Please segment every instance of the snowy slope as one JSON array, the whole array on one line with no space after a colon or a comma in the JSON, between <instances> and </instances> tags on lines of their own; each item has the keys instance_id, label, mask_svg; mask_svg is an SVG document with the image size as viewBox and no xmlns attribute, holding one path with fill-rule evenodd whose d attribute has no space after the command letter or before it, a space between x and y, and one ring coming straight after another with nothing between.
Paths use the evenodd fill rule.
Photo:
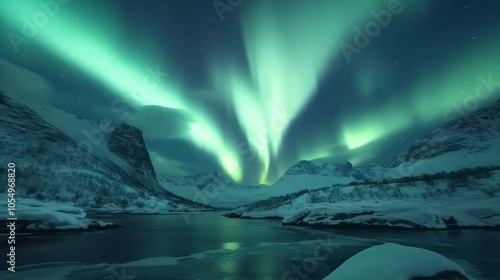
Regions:
<instances>
[{"instance_id":1,"label":"snowy slope","mask_svg":"<svg viewBox=\"0 0 500 280\"><path fill-rule=\"evenodd\" d=\"M204 207L177 197L159 186L141 135L138 129L122 124L114 125L104 133L100 142L87 149L79 140L68 135L60 129L49 123L28 107L0 93L0 139L2 144L0 148L0 159L4 162L12 162L16 164L18 191L19 196L25 198L32 197L42 200L52 200L76 204L81 207L103 212L130 211L148 212L195 209ZM68 117L67 119L73 133L84 130L76 127L81 123L86 130L93 131L92 122L80 120L74 122ZM50 107L44 110L50 112Z\"/></svg>"},{"instance_id":2,"label":"snowy slope","mask_svg":"<svg viewBox=\"0 0 500 280\"><path fill-rule=\"evenodd\" d=\"M488 228L493 227L500 228L500 171L492 171L489 177L473 178L473 176L465 182L459 183L451 179L436 180L431 186L425 181L401 183L374 184L350 186L335 186L292 194L279 197L274 197L232 210L227 216L231 217L254 218L283 218L283 224L322 227L384 227L442 229L453 228Z\"/></svg>"},{"instance_id":3,"label":"snowy slope","mask_svg":"<svg viewBox=\"0 0 500 280\"><path fill-rule=\"evenodd\" d=\"M436 130L426 137L412 145L406 153L396 156L389 166L390 168L389 172L394 177L411 176L434 173L437 171L448 171L457 170L466 167L470 167L494 165L500 165L500 121L500 100L494 104L453 120L448 123L442 128Z\"/></svg>"},{"instance_id":4,"label":"snowy slope","mask_svg":"<svg viewBox=\"0 0 500 280\"><path fill-rule=\"evenodd\" d=\"M239 207L228 213L228 217L259 218L282 218L284 224L324 227L341 227L345 226L360 227L372 226L381 227L422 228L442 229L463 227L478 228L500 228L500 141L500 101L492 105L452 121L411 147L407 153L396 157L388 168L371 164L364 167L320 168L315 164L303 161L293 167L274 185L273 196L261 201ZM296 192L285 192L284 189L294 189Z\"/></svg>"},{"instance_id":5,"label":"snowy slope","mask_svg":"<svg viewBox=\"0 0 500 280\"><path fill-rule=\"evenodd\" d=\"M233 208L238 206L255 202L266 198L270 196L269 187L265 185L253 186L246 186L232 183L228 176L221 172L209 172L209 173L185 176L179 176L175 177L162 174L158 175L158 180L161 186L179 196L192 201L220 208Z\"/></svg>"},{"instance_id":6,"label":"snowy slope","mask_svg":"<svg viewBox=\"0 0 500 280\"><path fill-rule=\"evenodd\" d=\"M232 183L228 176L221 172L212 172L204 174L174 177L163 175L159 175L159 181L162 186L173 193L186 199L217 207L232 208L276 196L281 196L294 193L301 190L322 188L334 184L347 184L353 182L360 182L368 179L373 180L380 178L385 171L384 167L375 163L361 167L354 167L349 163L341 164L327 163L323 162L319 163L302 160L288 169L283 176L270 186L265 185L251 186L240 185Z\"/></svg>"},{"instance_id":7,"label":"snowy slope","mask_svg":"<svg viewBox=\"0 0 500 280\"><path fill-rule=\"evenodd\" d=\"M312 161L301 160L286 171L284 175L277 180L271 187L272 195L281 195L290 194L299 191L309 189L315 189L338 184L341 185L348 184L352 182L361 182L367 180L378 180L385 170L384 166L374 163L364 166L360 168L354 167L348 162L344 164L326 163L316 163Z\"/></svg>"}]
</instances>

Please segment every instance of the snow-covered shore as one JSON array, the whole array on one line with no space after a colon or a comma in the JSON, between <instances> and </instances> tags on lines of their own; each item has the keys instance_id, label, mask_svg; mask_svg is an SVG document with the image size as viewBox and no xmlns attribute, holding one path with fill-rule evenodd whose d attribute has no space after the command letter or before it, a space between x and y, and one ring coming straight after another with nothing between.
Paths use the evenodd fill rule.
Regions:
<instances>
[{"instance_id":1,"label":"snow-covered shore","mask_svg":"<svg viewBox=\"0 0 500 280\"><path fill-rule=\"evenodd\" d=\"M81 208L58 202L43 202L35 199L27 198L16 198L14 212L8 211L8 198L7 194L0 194L0 208L5 210L0 212L0 219L6 220L8 218L17 218L16 223L17 230L32 232L35 231L57 231L80 230L90 230L118 227L112 223L92 220L87 218L87 213Z\"/></svg>"},{"instance_id":2,"label":"snow-covered shore","mask_svg":"<svg viewBox=\"0 0 500 280\"><path fill-rule=\"evenodd\" d=\"M381 202L370 201L355 203L344 202L331 205L327 204L312 205L303 209L284 214L282 224L287 225L306 225L316 227L380 227L426 229L448 229L467 228L500 229L500 212L498 208L500 199L489 199L482 202L480 206L474 201L450 201L446 202L426 201L413 201L409 202L400 200Z\"/></svg>"},{"instance_id":3,"label":"snow-covered shore","mask_svg":"<svg viewBox=\"0 0 500 280\"><path fill-rule=\"evenodd\" d=\"M334 186L321 189L308 190L285 196L276 197L234 209L225 216L235 218L268 218L281 219L284 225L308 226L321 228L330 227L377 227L423 229L446 229L469 228L500 230L500 195L496 186L500 180L500 174L497 170L488 178L484 178L472 181L467 184L457 186L450 184L448 180L435 181L432 186L423 181L412 183L408 185L394 184L374 184L350 186Z\"/></svg>"},{"instance_id":4,"label":"snow-covered shore","mask_svg":"<svg viewBox=\"0 0 500 280\"><path fill-rule=\"evenodd\" d=\"M231 212L233 217L250 218L282 218L282 224L287 225L309 226L322 228L329 227L376 227L399 228L430 229L450 229L465 228L500 229L500 212L499 208L500 198L484 200L479 206L476 201L462 201L454 200L445 202L435 201L406 201L400 200L379 202L375 201L349 202L311 204L301 208L283 207L275 210L256 212Z\"/></svg>"}]
</instances>

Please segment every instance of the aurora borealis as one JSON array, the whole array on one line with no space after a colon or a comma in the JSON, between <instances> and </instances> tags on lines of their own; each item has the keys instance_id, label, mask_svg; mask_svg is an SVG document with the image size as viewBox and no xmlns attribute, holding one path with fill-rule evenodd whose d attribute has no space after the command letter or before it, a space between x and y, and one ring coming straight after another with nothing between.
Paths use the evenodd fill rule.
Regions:
<instances>
[{"instance_id":1,"label":"aurora borealis","mask_svg":"<svg viewBox=\"0 0 500 280\"><path fill-rule=\"evenodd\" d=\"M5 0L1 3L2 59L41 75L54 90L45 101L49 105L89 118L118 118L109 106L117 98L132 107L132 114L124 120L143 130L158 173L197 173L222 169L236 182L254 183L272 183L292 164L301 159L329 158L334 161L350 161L354 164L387 160L448 119L493 102L498 98L500 78L500 4L494 1L412 1L408 0L336 1L243 1L225 14L222 22L213 7L213 1L64 1L60 0L24 1ZM373 14L395 5L401 8L370 42L347 60L340 46L355 43L357 31L377 22Z\"/></svg>"}]
</instances>

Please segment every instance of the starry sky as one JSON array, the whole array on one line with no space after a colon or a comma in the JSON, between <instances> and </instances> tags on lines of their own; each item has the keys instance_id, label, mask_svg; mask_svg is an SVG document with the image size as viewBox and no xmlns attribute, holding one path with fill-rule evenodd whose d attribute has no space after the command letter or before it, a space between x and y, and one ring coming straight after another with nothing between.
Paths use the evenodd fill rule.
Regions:
<instances>
[{"instance_id":1,"label":"starry sky","mask_svg":"<svg viewBox=\"0 0 500 280\"><path fill-rule=\"evenodd\" d=\"M302 159L318 159L359 165L373 161L384 163L445 122L496 101L500 79L500 1L332 0L193 0L135 1L59 0L25 1L3 0L0 11L0 90L21 95L26 99L57 108L84 118L100 120L106 118L135 125L142 130L157 173L172 175L194 174L223 169L234 181L250 184L272 183L291 165Z\"/></svg>"}]
</instances>

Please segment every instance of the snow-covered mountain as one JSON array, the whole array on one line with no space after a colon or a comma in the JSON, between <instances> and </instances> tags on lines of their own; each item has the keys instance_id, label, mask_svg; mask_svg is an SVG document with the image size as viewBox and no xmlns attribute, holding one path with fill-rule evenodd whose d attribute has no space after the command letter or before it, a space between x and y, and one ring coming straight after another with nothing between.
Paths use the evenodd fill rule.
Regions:
<instances>
[{"instance_id":1,"label":"snow-covered mountain","mask_svg":"<svg viewBox=\"0 0 500 280\"><path fill-rule=\"evenodd\" d=\"M410 147L406 153L396 156L388 166L392 168L391 172L395 177L404 176L410 176L435 173L437 171L450 171L468 167L484 166L491 165L500 165L500 100L494 104L450 121L440 129L436 129L433 133L418 141Z\"/></svg>"},{"instance_id":2,"label":"snow-covered mountain","mask_svg":"<svg viewBox=\"0 0 500 280\"><path fill-rule=\"evenodd\" d=\"M274 194L287 194L306 189L314 189L334 185L348 184L352 182L359 182L367 180L377 180L381 178L385 171L385 167L379 164L375 163L360 167L355 167L349 162L341 164L335 163L310 161L302 160L289 168L271 187L274 191Z\"/></svg>"},{"instance_id":3,"label":"snow-covered mountain","mask_svg":"<svg viewBox=\"0 0 500 280\"><path fill-rule=\"evenodd\" d=\"M134 212L155 212L200 209L208 209L205 206L185 200L160 187L142 137L142 133L136 128L126 124L107 123L105 130L102 123L68 117L55 109L37 107L38 113L21 103L0 92L0 160L6 164L1 167L1 174L6 174L7 163L11 162L16 164L16 196L27 198L31 197L41 200L51 200L74 204L85 209L107 212L125 211ZM99 131L91 141L84 142L75 135ZM66 127L58 127L48 122L52 118L58 126L66 121Z\"/></svg>"},{"instance_id":4,"label":"snow-covered mountain","mask_svg":"<svg viewBox=\"0 0 500 280\"><path fill-rule=\"evenodd\" d=\"M183 176L172 176L161 174L158 177L159 183L166 189L177 195L192 201L221 208L232 208L264 199L270 196L269 186L265 185L252 186L248 186L232 183L229 177L224 173L219 171L217 172L210 172L202 174Z\"/></svg>"},{"instance_id":5,"label":"snow-covered mountain","mask_svg":"<svg viewBox=\"0 0 500 280\"><path fill-rule=\"evenodd\" d=\"M203 174L175 177L164 175L159 175L159 181L162 186L173 193L186 199L217 207L222 207L226 208L235 207L266 199L275 196L281 196L307 189L315 189L330 186L333 184L337 185L348 184L352 182L361 182L367 180L371 181L380 179L383 175L385 171L385 167L375 163L360 167L353 167L351 163L340 164L325 162L319 162L302 160L292 166L273 184L269 186L265 185L250 186L237 184L232 183L228 176L222 172L211 172Z\"/></svg>"},{"instance_id":6,"label":"snow-covered mountain","mask_svg":"<svg viewBox=\"0 0 500 280\"><path fill-rule=\"evenodd\" d=\"M296 176L312 175L315 176L331 177L336 179L340 183L355 181L366 180L367 176L362 172L356 168L353 167L351 163L348 162L344 164L337 164L325 162L317 163L312 161L302 160L290 167L278 181L282 180L286 180L286 178L291 178L296 179L295 175Z\"/></svg>"},{"instance_id":7,"label":"snow-covered mountain","mask_svg":"<svg viewBox=\"0 0 500 280\"><path fill-rule=\"evenodd\" d=\"M310 162L302 161L291 167L279 181L273 185L284 189L292 186L297 192L283 194L237 208L229 213L228 217L261 218L283 218L283 223L292 225L329 226L428 228L441 229L463 227L472 227L500 228L500 116L500 101L492 105L447 123L444 127L412 145L406 154L398 155L387 168L374 164L355 168L349 165L318 165ZM321 188L317 187L328 182L333 184Z\"/></svg>"}]
</instances>

